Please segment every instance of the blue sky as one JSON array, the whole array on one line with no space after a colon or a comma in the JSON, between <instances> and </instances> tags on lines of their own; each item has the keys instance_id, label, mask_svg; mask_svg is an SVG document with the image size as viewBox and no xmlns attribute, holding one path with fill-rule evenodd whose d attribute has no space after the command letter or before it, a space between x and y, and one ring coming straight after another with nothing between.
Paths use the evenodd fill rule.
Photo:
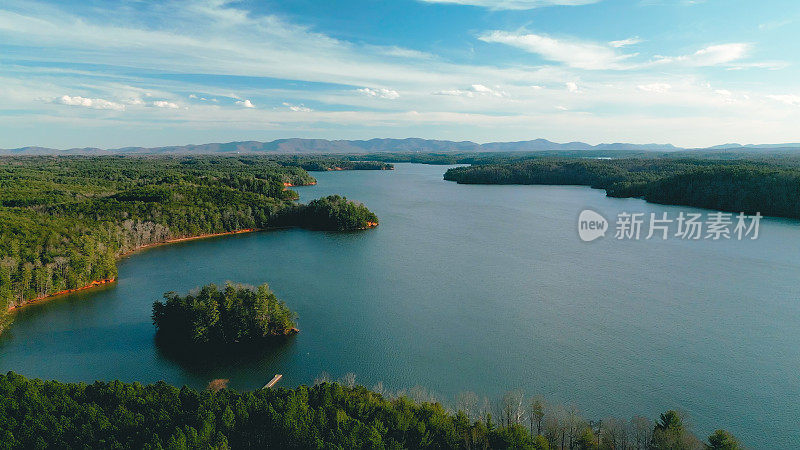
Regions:
<instances>
[{"instance_id":1,"label":"blue sky","mask_svg":"<svg viewBox=\"0 0 800 450\"><path fill-rule=\"evenodd\" d=\"M750 1L740 0L371 0L346 1L277 0L56 1L4 0L0 6L0 148L39 145L51 147L161 145L300 137L340 138L419 137L487 142L545 138L558 141L669 143L685 147L732 143L800 142L800 3L795 0Z\"/></svg>"}]
</instances>

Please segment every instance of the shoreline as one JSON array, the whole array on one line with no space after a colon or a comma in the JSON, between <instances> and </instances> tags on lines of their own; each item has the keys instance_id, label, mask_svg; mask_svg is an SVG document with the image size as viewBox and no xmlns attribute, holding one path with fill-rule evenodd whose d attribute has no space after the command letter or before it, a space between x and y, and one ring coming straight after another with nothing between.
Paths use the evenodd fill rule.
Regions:
<instances>
[{"instance_id":1,"label":"shoreline","mask_svg":"<svg viewBox=\"0 0 800 450\"><path fill-rule=\"evenodd\" d=\"M242 234L263 231L274 229L281 229L281 227L267 229L253 228L249 228L225 232L204 234L200 235L175 238L164 241L144 245L123 253L116 257L118 261L141 251L156 247L177 243L231 235ZM83 286L71 289L67 289L26 301L17 305L9 307L7 311L12 312L29 305L36 304L51 300L57 297L113 283L116 281L116 277L102 280L95 280ZM371 229L378 226L378 222L368 222L366 227L358 229L361 230Z\"/></svg>"},{"instance_id":2,"label":"shoreline","mask_svg":"<svg viewBox=\"0 0 800 450\"><path fill-rule=\"evenodd\" d=\"M284 182L283 184L284 188L292 187L296 187L309 186L317 185L317 183L315 180L314 182L307 184L296 185L288 182Z\"/></svg>"},{"instance_id":3,"label":"shoreline","mask_svg":"<svg viewBox=\"0 0 800 450\"><path fill-rule=\"evenodd\" d=\"M140 251L155 247L176 243L223 236L263 231L263 229L255 228L245 228L247 229L242 229L225 232L204 234L200 235L174 238L159 242L147 244L128 251L123 253L118 256L118 259L122 259Z\"/></svg>"},{"instance_id":4,"label":"shoreline","mask_svg":"<svg viewBox=\"0 0 800 450\"><path fill-rule=\"evenodd\" d=\"M123 253L116 257L118 261L140 251L155 247L176 243L203 239L215 237L263 231L262 229L248 228L228 232L214 233L176 238L171 239L164 241L144 245ZM51 300L57 297L113 283L117 280L113 278L92 281L86 285L75 288L60 291L50 294L25 301L24 302L8 308L9 312L15 311L29 305L36 304Z\"/></svg>"},{"instance_id":5,"label":"shoreline","mask_svg":"<svg viewBox=\"0 0 800 450\"><path fill-rule=\"evenodd\" d=\"M107 278L109 279L95 280L86 285L71 289L67 289L26 301L17 305L11 306L8 309L9 313L23 308L30 305L41 303L45 301L53 299L56 297L62 296L73 293L113 283L116 281L116 278Z\"/></svg>"}]
</instances>

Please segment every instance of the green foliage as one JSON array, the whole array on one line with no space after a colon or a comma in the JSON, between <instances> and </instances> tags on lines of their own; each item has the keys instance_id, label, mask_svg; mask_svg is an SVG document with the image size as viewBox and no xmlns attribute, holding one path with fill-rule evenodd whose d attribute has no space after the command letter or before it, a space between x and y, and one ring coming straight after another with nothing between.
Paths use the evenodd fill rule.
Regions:
<instances>
[{"instance_id":1,"label":"green foliage","mask_svg":"<svg viewBox=\"0 0 800 450\"><path fill-rule=\"evenodd\" d=\"M164 294L165 302L154 302L152 318L157 330L158 341L176 345L203 346L227 346L235 344L256 342L272 336L284 336L294 331L296 314L289 309L284 302L278 300L266 283L256 288L228 283L221 291L214 283L204 286L194 295L190 294L182 297L172 292Z\"/></svg>"},{"instance_id":2,"label":"green foliage","mask_svg":"<svg viewBox=\"0 0 800 450\"><path fill-rule=\"evenodd\" d=\"M597 437L589 427L577 419L564 421L555 410L548 426L555 430L553 439L531 434L518 422L505 427L479 421L471 422L466 413L451 414L438 403L414 402L404 396L389 398L358 386L349 388L336 383L322 383L312 387L300 386L294 389L275 388L241 393L226 389L199 392L185 387L179 389L161 382L150 385L123 382L63 383L30 379L11 372L0 376L0 436L4 448L206 448L347 449L351 448L464 449L481 448L546 450L552 448L598 449ZM698 440L688 441L697 447L665 446L654 440L650 442L603 444L598 448L655 448L659 449L702 448ZM656 432L677 431L691 437L668 411L656 427ZM718 431L709 440L712 448L734 449L739 447L715 447L715 442L736 442L729 433ZM602 435L612 432L603 428Z\"/></svg>"},{"instance_id":3,"label":"green foliage","mask_svg":"<svg viewBox=\"0 0 800 450\"><path fill-rule=\"evenodd\" d=\"M760 211L761 215L800 218L800 168L790 165L777 165L758 161L661 158L636 158L601 160L540 158L509 164L489 164L449 169L444 179L467 184L532 184L555 185L584 185L606 190L607 195L614 197L640 197L654 203L682 205L753 214Z\"/></svg>"},{"instance_id":4,"label":"green foliage","mask_svg":"<svg viewBox=\"0 0 800 450\"><path fill-rule=\"evenodd\" d=\"M300 207L299 216L299 223L308 228L322 230L353 230L366 228L378 224L377 216L360 203L349 201L344 197L335 195L311 201L306 205Z\"/></svg>"},{"instance_id":5,"label":"green foliage","mask_svg":"<svg viewBox=\"0 0 800 450\"><path fill-rule=\"evenodd\" d=\"M688 450L701 449L704 447L695 436L684 427L683 420L680 414L673 409L662 414L653 431L652 448L656 450Z\"/></svg>"},{"instance_id":6,"label":"green foliage","mask_svg":"<svg viewBox=\"0 0 800 450\"><path fill-rule=\"evenodd\" d=\"M0 157L0 332L7 308L61 291L78 288L97 280L113 279L117 276L116 259L129 252L148 245L178 238L248 229L260 229L281 226L302 226L335 230L363 228L363 218L371 214L365 208L331 203L330 208L337 221L322 223L313 214L301 215L305 207L296 204L297 192L286 189L285 185L305 185L317 182L292 158L234 157ZM328 157L326 164L337 163ZM300 223L305 216L309 223Z\"/></svg>"},{"instance_id":7,"label":"green foliage","mask_svg":"<svg viewBox=\"0 0 800 450\"><path fill-rule=\"evenodd\" d=\"M724 430L717 430L708 438L709 444L709 448L715 450L740 450L742 447L738 440L730 433Z\"/></svg>"},{"instance_id":8,"label":"green foliage","mask_svg":"<svg viewBox=\"0 0 800 450\"><path fill-rule=\"evenodd\" d=\"M339 158L328 158L324 157L306 158L298 157L296 162L299 166L308 171L322 171L345 170L392 170L394 165L383 162L373 161L348 160Z\"/></svg>"}]
</instances>

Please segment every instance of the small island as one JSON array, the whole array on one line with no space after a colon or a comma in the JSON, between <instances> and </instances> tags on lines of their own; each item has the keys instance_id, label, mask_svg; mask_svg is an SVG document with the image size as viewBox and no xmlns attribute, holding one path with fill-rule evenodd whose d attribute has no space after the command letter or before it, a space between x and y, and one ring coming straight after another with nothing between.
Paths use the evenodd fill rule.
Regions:
<instances>
[{"instance_id":1,"label":"small island","mask_svg":"<svg viewBox=\"0 0 800 450\"><path fill-rule=\"evenodd\" d=\"M298 332L295 322L296 314L288 308L284 302L279 300L265 283L256 288L239 284L228 283L222 290L214 284L203 286L198 292L184 296L171 292L164 294L165 302L157 301L153 304L152 320L157 329L156 337L158 344L176 348L227 349L261 343L278 338L292 335Z\"/></svg>"},{"instance_id":2,"label":"small island","mask_svg":"<svg viewBox=\"0 0 800 450\"><path fill-rule=\"evenodd\" d=\"M277 225L290 226L297 226L313 230L330 231L352 231L372 228L378 225L378 217L361 203L352 201L338 195L333 195L311 201L307 204L293 204L284 209L275 217L274 221Z\"/></svg>"}]
</instances>

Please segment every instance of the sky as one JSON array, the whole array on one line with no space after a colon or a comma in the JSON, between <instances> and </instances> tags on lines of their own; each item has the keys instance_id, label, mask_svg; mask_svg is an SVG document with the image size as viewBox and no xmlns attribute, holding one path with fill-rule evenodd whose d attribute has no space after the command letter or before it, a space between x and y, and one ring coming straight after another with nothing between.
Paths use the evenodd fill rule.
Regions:
<instances>
[{"instance_id":1,"label":"sky","mask_svg":"<svg viewBox=\"0 0 800 450\"><path fill-rule=\"evenodd\" d=\"M298 137L340 139L398 138L415 137L483 142L544 138L556 141L667 143L689 148L728 143L800 143L800 3L796 0L520 0L164 0L3 0L0 4L0 147L45 146L56 148L150 146Z\"/></svg>"}]
</instances>

